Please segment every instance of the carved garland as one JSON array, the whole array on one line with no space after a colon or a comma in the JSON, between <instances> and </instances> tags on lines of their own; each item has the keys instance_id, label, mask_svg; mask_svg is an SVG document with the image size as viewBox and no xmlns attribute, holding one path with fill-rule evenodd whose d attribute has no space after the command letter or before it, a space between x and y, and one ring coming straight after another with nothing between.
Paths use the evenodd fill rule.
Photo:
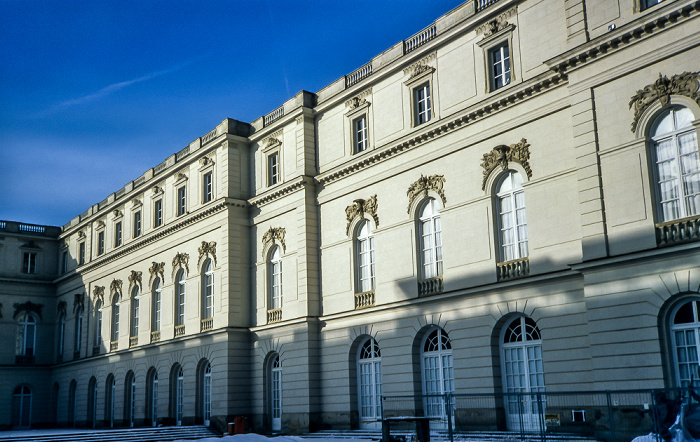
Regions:
<instances>
[{"instance_id":1,"label":"carved garland","mask_svg":"<svg viewBox=\"0 0 700 442\"><path fill-rule=\"evenodd\" d=\"M377 202L377 196L375 195L366 200L362 199L355 199L352 205L346 207L345 212L347 221L346 234L349 234L349 231L352 221L357 217L363 218L365 213L371 215L374 220L376 225L378 226L378 216L377 211L378 207Z\"/></svg>"},{"instance_id":2,"label":"carved garland","mask_svg":"<svg viewBox=\"0 0 700 442\"><path fill-rule=\"evenodd\" d=\"M483 24L476 28L476 35L482 34L487 37L496 33L505 28L508 24L507 19L515 15L517 11L516 7L504 12L493 19Z\"/></svg>"},{"instance_id":3,"label":"carved garland","mask_svg":"<svg viewBox=\"0 0 700 442\"><path fill-rule=\"evenodd\" d=\"M98 300L104 305L104 291L105 287L103 286L95 286L93 290L93 299Z\"/></svg>"},{"instance_id":4,"label":"carved garland","mask_svg":"<svg viewBox=\"0 0 700 442\"><path fill-rule=\"evenodd\" d=\"M159 262L152 262L152 266L149 269L150 278L149 281L149 285L152 284L155 277L160 277L164 284L164 277L165 263L163 262L157 263Z\"/></svg>"},{"instance_id":5,"label":"carved garland","mask_svg":"<svg viewBox=\"0 0 700 442\"><path fill-rule=\"evenodd\" d=\"M129 287L130 291L134 286L134 285L138 286L141 291L142 287L142 272L140 271L136 271L132 270L129 276L128 275Z\"/></svg>"},{"instance_id":6,"label":"carved garland","mask_svg":"<svg viewBox=\"0 0 700 442\"><path fill-rule=\"evenodd\" d=\"M185 253L177 253L173 259L172 264L173 268L184 268L189 275L188 261L189 263L189 254Z\"/></svg>"},{"instance_id":7,"label":"carved garland","mask_svg":"<svg viewBox=\"0 0 700 442\"><path fill-rule=\"evenodd\" d=\"M203 260L206 256L211 256L214 262L215 267L216 265L216 242L212 241L210 242L202 241L201 245L198 249L199 254L198 263L198 268Z\"/></svg>"},{"instance_id":8,"label":"carved garland","mask_svg":"<svg viewBox=\"0 0 700 442\"><path fill-rule=\"evenodd\" d=\"M532 171L528 161L530 157L529 145L524 137L520 142L509 146L503 145L496 146L489 152L483 155L483 160L481 165L484 169L482 184L482 190L485 190L486 186L487 180L492 171L500 165L502 170L506 170L510 161L516 162L522 165L527 174L528 178L532 178Z\"/></svg>"},{"instance_id":9,"label":"carved garland","mask_svg":"<svg viewBox=\"0 0 700 442\"><path fill-rule=\"evenodd\" d=\"M700 72L683 72L685 73L675 75L669 78L660 74L658 79L652 84L645 87L637 92L631 99L629 103L630 110L634 105L634 114L633 121L631 125L631 131L635 132L641 116L657 99L662 106L666 106L669 104L671 95L678 95L685 96L693 100L700 105L700 97L698 80L700 80Z\"/></svg>"},{"instance_id":10,"label":"carved garland","mask_svg":"<svg viewBox=\"0 0 700 442\"><path fill-rule=\"evenodd\" d=\"M110 284L110 293L120 294L121 296L122 288L122 280L118 279L114 279Z\"/></svg>"},{"instance_id":11,"label":"carved garland","mask_svg":"<svg viewBox=\"0 0 700 442\"><path fill-rule=\"evenodd\" d=\"M264 259L265 255L265 250L268 244L272 243L276 240L279 241L284 251L286 252L285 236L286 230L280 227L276 228L271 227L263 236L262 240L263 250L262 255Z\"/></svg>"},{"instance_id":12,"label":"carved garland","mask_svg":"<svg viewBox=\"0 0 700 442\"><path fill-rule=\"evenodd\" d=\"M354 97L353 97L345 102L345 106L352 110L362 106L372 104L367 101L366 97L370 96L373 88L368 88Z\"/></svg>"},{"instance_id":13,"label":"carved garland","mask_svg":"<svg viewBox=\"0 0 700 442\"><path fill-rule=\"evenodd\" d=\"M426 177L421 174L420 178L415 182L409 186L407 193L409 200L407 212L410 214L411 207L416 199L420 197L427 197L429 189L435 191L441 198L444 206L446 203L446 198L443 187L446 180L443 175L433 175Z\"/></svg>"}]
</instances>

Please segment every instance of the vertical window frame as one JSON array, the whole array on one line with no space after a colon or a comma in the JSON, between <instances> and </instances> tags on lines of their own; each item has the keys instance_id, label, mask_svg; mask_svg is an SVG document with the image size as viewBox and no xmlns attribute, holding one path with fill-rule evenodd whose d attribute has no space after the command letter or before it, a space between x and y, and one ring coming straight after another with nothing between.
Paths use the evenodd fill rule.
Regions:
<instances>
[{"instance_id":1,"label":"vertical window frame","mask_svg":"<svg viewBox=\"0 0 700 442\"><path fill-rule=\"evenodd\" d=\"M214 189L213 170L206 170L202 175L202 205L212 201L214 198Z\"/></svg>"},{"instance_id":2,"label":"vertical window frame","mask_svg":"<svg viewBox=\"0 0 700 442\"><path fill-rule=\"evenodd\" d=\"M178 217L187 214L187 188L186 184L182 184L176 188L176 214Z\"/></svg>"},{"instance_id":3,"label":"vertical window frame","mask_svg":"<svg viewBox=\"0 0 700 442\"><path fill-rule=\"evenodd\" d=\"M281 154L279 149L276 149L266 154L267 180L267 186L269 187L274 186L281 183Z\"/></svg>"}]
</instances>

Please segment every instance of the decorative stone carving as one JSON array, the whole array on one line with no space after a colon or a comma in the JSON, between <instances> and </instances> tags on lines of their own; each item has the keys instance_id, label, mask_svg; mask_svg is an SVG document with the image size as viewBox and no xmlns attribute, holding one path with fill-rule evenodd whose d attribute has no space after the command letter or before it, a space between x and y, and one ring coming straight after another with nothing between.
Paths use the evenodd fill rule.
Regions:
<instances>
[{"instance_id":1,"label":"decorative stone carving","mask_svg":"<svg viewBox=\"0 0 700 442\"><path fill-rule=\"evenodd\" d=\"M83 239L87 236L86 235L84 231L79 231L78 234L78 238Z\"/></svg>"},{"instance_id":2,"label":"decorative stone carving","mask_svg":"<svg viewBox=\"0 0 700 442\"><path fill-rule=\"evenodd\" d=\"M363 218L365 213L369 214L374 220L376 225L378 226L377 201L377 196L375 195L366 200L362 199L354 199L353 204L345 208L347 223L346 230L346 234L349 234L349 229L353 220L357 217Z\"/></svg>"},{"instance_id":3,"label":"decorative stone carving","mask_svg":"<svg viewBox=\"0 0 700 442\"><path fill-rule=\"evenodd\" d=\"M157 195L162 192L162 188L160 186L156 185L155 184L152 188L152 193L153 195Z\"/></svg>"},{"instance_id":4,"label":"decorative stone carving","mask_svg":"<svg viewBox=\"0 0 700 442\"><path fill-rule=\"evenodd\" d=\"M41 320L41 311L43 307L43 304L36 304L29 301L24 303L17 303L13 304L15 311L12 319L16 319L18 315L22 312L31 312L36 313Z\"/></svg>"},{"instance_id":5,"label":"decorative stone carving","mask_svg":"<svg viewBox=\"0 0 700 442\"><path fill-rule=\"evenodd\" d=\"M128 280L130 284L130 288L137 284L140 289L142 288L142 272L140 271L135 271L133 269L128 277Z\"/></svg>"},{"instance_id":6,"label":"decorative stone carving","mask_svg":"<svg viewBox=\"0 0 700 442\"><path fill-rule=\"evenodd\" d=\"M180 172L176 172L174 175L174 178L176 182L177 182L188 179L186 175L184 173Z\"/></svg>"},{"instance_id":7,"label":"decorative stone carving","mask_svg":"<svg viewBox=\"0 0 700 442\"><path fill-rule=\"evenodd\" d=\"M436 57L436 53L434 52L429 54L420 60L414 63L407 67L403 71L404 75L407 75L411 73L415 73L416 69L420 66L425 66L432 60ZM413 78L413 75L410 77Z\"/></svg>"},{"instance_id":8,"label":"decorative stone carving","mask_svg":"<svg viewBox=\"0 0 700 442\"><path fill-rule=\"evenodd\" d=\"M140 199L136 198L135 197L132 201L132 205L133 207L137 207L141 205L142 205L142 201Z\"/></svg>"},{"instance_id":9,"label":"decorative stone carving","mask_svg":"<svg viewBox=\"0 0 700 442\"><path fill-rule=\"evenodd\" d=\"M67 314L66 313L66 309L67 305L65 301L61 301L58 303L57 310L58 316Z\"/></svg>"},{"instance_id":10,"label":"decorative stone carving","mask_svg":"<svg viewBox=\"0 0 700 442\"><path fill-rule=\"evenodd\" d=\"M216 265L216 242L212 241L210 242L202 241L201 245L198 249L199 255L198 262L198 266L200 265L203 259L207 256L211 256L214 262L214 265Z\"/></svg>"},{"instance_id":11,"label":"decorative stone carving","mask_svg":"<svg viewBox=\"0 0 700 442\"><path fill-rule=\"evenodd\" d=\"M410 210L413 203L418 197L427 197L429 190L433 190L441 197L443 204L446 204L446 199L443 187L446 180L443 175L433 175L426 177L421 174L420 178L415 182L409 186L407 193L409 199L409 203L407 211L410 215Z\"/></svg>"},{"instance_id":12,"label":"decorative stone carving","mask_svg":"<svg viewBox=\"0 0 700 442\"><path fill-rule=\"evenodd\" d=\"M103 286L95 286L93 289L93 299L98 300L104 305L104 293L105 287Z\"/></svg>"},{"instance_id":13,"label":"decorative stone carving","mask_svg":"<svg viewBox=\"0 0 700 442\"><path fill-rule=\"evenodd\" d=\"M164 275L165 263L163 262L157 263L159 262L152 262L152 266L149 269L150 277L149 282L149 286L153 281L155 277L160 277L163 282L164 282Z\"/></svg>"},{"instance_id":14,"label":"decorative stone carving","mask_svg":"<svg viewBox=\"0 0 700 442\"><path fill-rule=\"evenodd\" d=\"M102 220L98 220L97 223L96 229L101 229L105 227L105 222Z\"/></svg>"},{"instance_id":15,"label":"decorative stone carving","mask_svg":"<svg viewBox=\"0 0 700 442\"><path fill-rule=\"evenodd\" d=\"M408 82L412 81L414 78L422 76L422 75L427 73L431 73L435 71L435 68L425 65L415 65L408 80L406 81Z\"/></svg>"},{"instance_id":16,"label":"decorative stone carving","mask_svg":"<svg viewBox=\"0 0 700 442\"><path fill-rule=\"evenodd\" d=\"M84 304L84 300L85 296L83 292L79 294L75 294L74 297L73 311L75 312L79 306L80 307L83 308Z\"/></svg>"},{"instance_id":17,"label":"decorative stone carving","mask_svg":"<svg viewBox=\"0 0 700 442\"><path fill-rule=\"evenodd\" d=\"M187 273L189 273L188 263L189 261L189 255L186 253L177 253L173 259L172 264L173 268L184 268Z\"/></svg>"},{"instance_id":18,"label":"decorative stone carving","mask_svg":"<svg viewBox=\"0 0 700 442\"><path fill-rule=\"evenodd\" d=\"M520 142L509 146L503 145L496 146L489 152L483 155L483 160L481 165L484 169L483 173L482 190L485 190L488 177L494 169L500 165L502 170L506 170L510 161L516 162L522 165L527 174L528 178L532 178L532 171L528 161L530 157L529 146L526 139L522 138Z\"/></svg>"},{"instance_id":19,"label":"decorative stone carving","mask_svg":"<svg viewBox=\"0 0 700 442\"><path fill-rule=\"evenodd\" d=\"M264 149L267 150L275 148L282 145L282 142L278 138L270 137L266 139L266 140Z\"/></svg>"},{"instance_id":20,"label":"decorative stone carving","mask_svg":"<svg viewBox=\"0 0 700 442\"><path fill-rule=\"evenodd\" d=\"M113 216L116 218L120 217L122 216L122 212L119 210L115 209L113 212Z\"/></svg>"},{"instance_id":21,"label":"decorative stone carving","mask_svg":"<svg viewBox=\"0 0 700 442\"><path fill-rule=\"evenodd\" d=\"M660 74L658 79L652 84L645 87L637 92L631 99L629 103L629 108L634 107L634 115L631 127L632 132L636 131L639 119L646 109L658 100L661 105L665 106L669 104L671 95L678 95L685 96L693 100L700 105L700 93L698 93L700 76L700 72L683 72L685 73L675 75L669 78Z\"/></svg>"},{"instance_id":22,"label":"decorative stone carving","mask_svg":"<svg viewBox=\"0 0 700 442\"><path fill-rule=\"evenodd\" d=\"M476 35L482 34L487 37L496 33L505 28L508 24L507 19L515 15L517 11L517 8L512 8L502 13L493 19L483 24L476 28Z\"/></svg>"},{"instance_id":23,"label":"decorative stone carving","mask_svg":"<svg viewBox=\"0 0 700 442\"><path fill-rule=\"evenodd\" d=\"M110 293L117 293L121 294L122 290L122 280L118 279L113 279L113 280L110 284Z\"/></svg>"},{"instance_id":24,"label":"decorative stone carving","mask_svg":"<svg viewBox=\"0 0 700 442\"><path fill-rule=\"evenodd\" d=\"M362 106L372 104L366 100L366 97L370 95L372 91L372 88L368 88L345 102L345 106L352 110Z\"/></svg>"},{"instance_id":25,"label":"decorative stone carving","mask_svg":"<svg viewBox=\"0 0 700 442\"><path fill-rule=\"evenodd\" d=\"M276 228L270 227L270 229L264 234L262 239L263 251L262 256L265 257L265 250L268 244L272 243L276 240L279 241L284 251L286 251L285 236L286 230L280 227Z\"/></svg>"}]
</instances>

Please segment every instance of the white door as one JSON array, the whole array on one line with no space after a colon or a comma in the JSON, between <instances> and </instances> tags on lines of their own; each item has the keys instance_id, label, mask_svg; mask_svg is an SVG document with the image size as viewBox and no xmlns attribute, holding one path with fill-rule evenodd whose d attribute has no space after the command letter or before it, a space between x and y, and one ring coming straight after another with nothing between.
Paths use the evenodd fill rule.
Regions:
<instances>
[{"instance_id":1,"label":"white door","mask_svg":"<svg viewBox=\"0 0 700 442\"><path fill-rule=\"evenodd\" d=\"M543 416L546 403L541 341L539 330L532 319L524 317L519 317L511 323L506 331L502 345L502 358L505 399L508 431L539 431L544 421Z\"/></svg>"},{"instance_id":2,"label":"white door","mask_svg":"<svg viewBox=\"0 0 700 442\"><path fill-rule=\"evenodd\" d=\"M271 409L272 431L281 431L282 398L282 371L279 359L279 355L276 355L271 365Z\"/></svg>"},{"instance_id":3,"label":"white door","mask_svg":"<svg viewBox=\"0 0 700 442\"><path fill-rule=\"evenodd\" d=\"M369 339L361 346L359 355L358 368L359 403L360 419L360 428L367 429L377 429L381 428L381 411L382 379L381 356L379 348L374 339Z\"/></svg>"},{"instance_id":4,"label":"white door","mask_svg":"<svg viewBox=\"0 0 700 442\"><path fill-rule=\"evenodd\" d=\"M436 329L428 334L423 346L422 371L425 416L439 418L439 421L431 422L431 428L440 429L447 428L447 423L445 405L445 393L454 393L453 359L449 337L442 329Z\"/></svg>"}]
</instances>

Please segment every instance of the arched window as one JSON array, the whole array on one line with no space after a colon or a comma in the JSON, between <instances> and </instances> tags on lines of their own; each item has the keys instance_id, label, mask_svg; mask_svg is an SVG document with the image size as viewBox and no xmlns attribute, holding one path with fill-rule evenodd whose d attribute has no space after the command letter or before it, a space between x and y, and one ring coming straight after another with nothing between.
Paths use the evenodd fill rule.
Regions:
<instances>
[{"instance_id":1,"label":"arched window","mask_svg":"<svg viewBox=\"0 0 700 442\"><path fill-rule=\"evenodd\" d=\"M64 350L65 330L65 313L61 313L59 317L58 338L58 355L59 361L62 360Z\"/></svg>"},{"instance_id":2,"label":"arched window","mask_svg":"<svg viewBox=\"0 0 700 442\"><path fill-rule=\"evenodd\" d=\"M211 259L207 259L203 267L202 280L202 319L208 319L213 318L214 308L214 277L213 264Z\"/></svg>"},{"instance_id":3,"label":"arched window","mask_svg":"<svg viewBox=\"0 0 700 442\"><path fill-rule=\"evenodd\" d=\"M134 338L138 337L139 329L139 288L137 284L132 290L131 305L131 318L130 337Z\"/></svg>"},{"instance_id":4,"label":"arched window","mask_svg":"<svg viewBox=\"0 0 700 442\"><path fill-rule=\"evenodd\" d=\"M112 306L112 330L111 341L114 343L118 342L119 338L119 332L120 298L118 293L114 295Z\"/></svg>"},{"instance_id":5,"label":"arched window","mask_svg":"<svg viewBox=\"0 0 700 442\"><path fill-rule=\"evenodd\" d=\"M440 328L435 328L426 334L422 347L422 372L424 403L424 411L428 417L440 418L441 422L436 424L446 425L445 417L444 398L445 393L454 393L454 381L452 349L450 340L446 332Z\"/></svg>"},{"instance_id":6,"label":"arched window","mask_svg":"<svg viewBox=\"0 0 700 442\"><path fill-rule=\"evenodd\" d=\"M689 387L692 378L694 386L700 385L700 373L698 369L698 353L700 350L700 302L697 298L692 300L688 300L680 305L672 312L670 324L671 334L671 339L673 350L674 371L677 386L685 387Z\"/></svg>"},{"instance_id":7,"label":"arched window","mask_svg":"<svg viewBox=\"0 0 700 442\"><path fill-rule=\"evenodd\" d=\"M376 341L372 338L368 338L359 348L357 373L358 377L360 426L364 428L370 427L375 428L377 421L381 419L382 415L381 411L382 379L381 353Z\"/></svg>"},{"instance_id":8,"label":"arched window","mask_svg":"<svg viewBox=\"0 0 700 442\"><path fill-rule=\"evenodd\" d=\"M14 428L30 428L31 424L32 394L31 389L26 385L24 386L20 386L15 389L13 393L12 412L12 424Z\"/></svg>"},{"instance_id":9,"label":"arched window","mask_svg":"<svg viewBox=\"0 0 700 442\"><path fill-rule=\"evenodd\" d=\"M69 386L68 412L68 422L74 427L76 423L76 397L77 383L75 379L73 379Z\"/></svg>"},{"instance_id":10,"label":"arched window","mask_svg":"<svg viewBox=\"0 0 700 442\"><path fill-rule=\"evenodd\" d=\"M522 186L523 180L521 174L512 170L507 170L501 179L497 188L497 193L499 216L499 239L501 254L501 262L505 262L528 257L528 240L524 193Z\"/></svg>"},{"instance_id":11,"label":"arched window","mask_svg":"<svg viewBox=\"0 0 700 442\"><path fill-rule=\"evenodd\" d=\"M176 305L175 314L175 325L178 326L184 325L185 321L185 305L186 289L185 274L184 270L180 270L176 276L176 295L175 299Z\"/></svg>"},{"instance_id":12,"label":"arched window","mask_svg":"<svg viewBox=\"0 0 700 442\"><path fill-rule=\"evenodd\" d=\"M542 353L542 343L540 331L535 322L530 317L520 316L510 322L502 332L501 345L501 356L503 389L506 394L506 409L508 429L512 431L533 431L539 428L540 416L544 409L545 396L535 393L544 393L545 389Z\"/></svg>"},{"instance_id":13,"label":"arched window","mask_svg":"<svg viewBox=\"0 0 700 442\"><path fill-rule=\"evenodd\" d=\"M428 198L422 205L419 212L419 226L421 257L422 272L421 276L424 280L441 276L443 275L442 246L441 221L439 213L439 207L437 201L432 198Z\"/></svg>"},{"instance_id":14,"label":"arched window","mask_svg":"<svg viewBox=\"0 0 700 442\"><path fill-rule=\"evenodd\" d=\"M269 392L269 409L272 431L281 431L282 400L282 367L278 353L271 356L269 363Z\"/></svg>"},{"instance_id":15,"label":"arched window","mask_svg":"<svg viewBox=\"0 0 700 442\"><path fill-rule=\"evenodd\" d=\"M136 380L134 372L130 370L127 374L125 380L124 410L125 420L130 428L134 426L135 409L136 395Z\"/></svg>"},{"instance_id":16,"label":"arched window","mask_svg":"<svg viewBox=\"0 0 700 442\"><path fill-rule=\"evenodd\" d=\"M182 425L184 392L184 373L181 365L175 364L171 370L170 389L171 393L170 398L170 404L172 415L171 417L175 420L175 425Z\"/></svg>"},{"instance_id":17,"label":"arched window","mask_svg":"<svg viewBox=\"0 0 700 442\"><path fill-rule=\"evenodd\" d=\"M269 255L269 262L268 266L269 274L269 308L270 310L282 308L282 264L280 250L280 246L274 246Z\"/></svg>"},{"instance_id":18,"label":"arched window","mask_svg":"<svg viewBox=\"0 0 700 442\"><path fill-rule=\"evenodd\" d=\"M160 278L156 278L153 284L152 295L152 316L151 331L156 332L160 331L161 327L161 294L162 296L161 282Z\"/></svg>"},{"instance_id":19,"label":"arched window","mask_svg":"<svg viewBox=\"0 0 700 442\"><path fill-rule=\"evenodd\" d=\"M110 428L114 427L115 421L116 388L116 382L114 377L111 373L110 375L108 375L105 387L105 420L107 424Z\"/></svg>"},{"instance_id":20,"label":"arched window","mask_svg":"<svg viewBox=\"0 0 700 442\"><path fill-rule=\"evenodd\" d=\"M89 380L88 389L88 422L89 426L95 428L96 424L97 410L96 404L97 396L97 383L96 379L93 375Z\"/></svg>"},{"instance_id":21,"label":"arched window","mask_svg":"<svg viewBox=\"0 0 700 442\"><path fill-rule=\"evenodd\" d=\"M358 226L356 232L356 242L357 284L356 293L363 293L375 290L375 272L374 249L374 239L371 230L370 222L364 219Z\"/></svg>"},{"instance_id":22,"label":"arched window","mask_svg":"<svg viewBox=\"0 0 700 442\"><path fill-rule=\"evenodd\" d=\"M16 355L22 357L23 362L33 362L36 348L36 327L37 321L34 315L28 312L24 312L19 314L16 341Z\"/></svg>"},{"instance_id":23,"label":"arched window","mask_svg":"<svg viewBox=\"0 0 700 442\"><path fill-rule=\"evenodd\" d=\"M95 347L100 347L102 343L102 311L103 307L102 302L98 300L96 304L95 311Z\"/></svg>"},{"instance_id":24,"label":"arched window","mask_svg":"<svg viewBox=\"0 0 700 442\"><path fill-rule=\"evenodd\" d=\"M158 412L158 374L155 368L151 367L149 371L148 378L148 389L147 387L148 395L148 416L150 420L150 424L153 426L157 426Z\"/></svg>"},{"instance_id":25,"label":"arched window","mask_svg":"<svg viewBox=\"0 0 700 442\"><path fill-rule=\"evenodd\" d=\"M74 351L77 357L79 357L80 349L81 351L82 333L83 311L82 306L78 306L76 310L75 317L74 342Z\"/></svg>"},{"instance_id":26,"label":"arched window","mask_svg":"<svg viewBox=\"0 0 700 442\"><path fill-rule=\"evenodd\" d=\"M657 117L651 127L650 134L650 143L655 163L655 176L659 218L659 222L665 222L700 215L700 164L696 131L692 124L694 116L690 110L681 106L673 106L662 113Z\"/></svg>"},{"instance_id":27,"label":"arched window","mask_svg":"<svg viewBox=\"0 0 700 442\"><path fill-rule=\"evenodd\" d=\"M211 365L208 361L202 371L202 378L201 382L202 388L202 413L204 422L202 423L206 426L210 426L211 412L211 404L212 386Z\"/></svg>"}]
</instances>

